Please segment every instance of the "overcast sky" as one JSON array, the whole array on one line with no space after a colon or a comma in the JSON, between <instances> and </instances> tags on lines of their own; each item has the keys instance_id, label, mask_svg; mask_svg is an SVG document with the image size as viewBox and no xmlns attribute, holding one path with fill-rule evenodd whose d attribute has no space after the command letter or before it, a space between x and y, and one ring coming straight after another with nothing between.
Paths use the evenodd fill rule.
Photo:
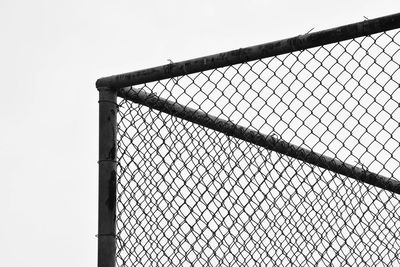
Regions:
<instances>
[{"instance_id":1,"label":"overcast sky","mask_svg":"<svg viewBox=\"0 0 400 267\"><path fill-rule=\"evenodd\" d=\"M0 0L0 57L1 91L0 119L2 126L0 133L0 163L1 169L0 204L1 208L0 233L0 247L1 265L10 267L17 266L97 266L97 170L98 114L97 91L94 85L97 78L168 63L168 59L178 61L267 42L306 33L312 29L316 31L359 21L400 12L400 0L369 0L303 1L219 0L110 1L74 1L36 1Z\"/></svg>"}]
</instances>

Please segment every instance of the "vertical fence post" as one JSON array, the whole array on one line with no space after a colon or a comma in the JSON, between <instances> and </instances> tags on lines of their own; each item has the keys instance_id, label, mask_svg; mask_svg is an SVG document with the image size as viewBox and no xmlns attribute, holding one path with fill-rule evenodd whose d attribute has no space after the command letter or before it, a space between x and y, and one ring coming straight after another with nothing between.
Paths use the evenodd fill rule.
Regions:
<instances>
[{"instance_id":1,"label":"vertical fence post","mask_svg":"<svg viewBox=\"0 0 400 267\"><path fill-rule=\"evenodd\" d=\"M99 95L99 159L98 163L99 167L99 182L98 227L98 267L114 267L116 262L116 224L116 174L117 168L116 157L117 111L117 99L116 90L105 87L98 87Z\"/></svg>"}]
</instances>

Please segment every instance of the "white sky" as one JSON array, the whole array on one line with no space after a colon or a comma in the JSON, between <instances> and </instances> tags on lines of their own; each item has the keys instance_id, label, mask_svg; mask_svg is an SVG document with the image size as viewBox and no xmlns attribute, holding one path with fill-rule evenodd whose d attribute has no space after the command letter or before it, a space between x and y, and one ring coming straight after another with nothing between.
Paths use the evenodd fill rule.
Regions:
<instances>
[{"instance_id":1,"label":"white sky","mask_svg":"<svg viewBox=\"0 0 400 267\"><path fill-rule=\"evenodd\" d=\"M97 93L94 83L100 77L168 63L168 59L178 61L267 42L306 33L312 28L316 31L364 20L363 16L371 18L392 14L400 11L400 0L390 0L282 1L251 0L243 1L227 0L115 1L74 1L36 1L0 0L0 70L2 83L0 113L2 128L0 132L0 163L1 168L0 205L1 209L0 230L0 253L2 266L96 266L97 254L97 148L98 134Z\"/></svg>"}]
</instances>

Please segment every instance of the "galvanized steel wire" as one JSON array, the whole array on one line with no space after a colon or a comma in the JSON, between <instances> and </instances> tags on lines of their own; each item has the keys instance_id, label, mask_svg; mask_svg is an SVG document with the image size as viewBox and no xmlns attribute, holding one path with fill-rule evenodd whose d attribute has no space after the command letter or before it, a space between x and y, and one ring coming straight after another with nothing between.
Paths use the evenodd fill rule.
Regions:
<instances>
[{"instance_id":1,"label":"galvanized steel wire","mask_svg":"<svg viewBox=\"0 0 400 267\"><path fill-rule=\"evenodd\" d=\"M126 266L392 266L400 264L399 256L400 200L395 188L400 178L400 89L400 35L397 29L312 48L161 80L119 89L117 148L118 165L117 196L117 266ZM305 155L303 160L289 156L278 149L269 149L230 134L221 121L236 125L245 136L247 130L291 145L296 152L302 149L321 155L321 165L311 164ZM332 159L367 173L388 179L395 189L387 190L384 183L380 188L332 170L324 157ZM193 117L174 116L174 103L178 107L210 116L217 124L218 131L197 123ZM132 101L129 92L145 95L141 100ZM171 106L153 108L167 102Z\"/></svg>"}]
</instances>

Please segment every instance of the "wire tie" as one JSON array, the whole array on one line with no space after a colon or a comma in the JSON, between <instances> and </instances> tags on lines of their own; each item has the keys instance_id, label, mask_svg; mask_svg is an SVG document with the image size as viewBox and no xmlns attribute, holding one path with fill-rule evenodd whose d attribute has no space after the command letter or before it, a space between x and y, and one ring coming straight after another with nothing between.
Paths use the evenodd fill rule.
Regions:
<instances>
[{"instance_id":1,"label":"wire tie","mask_svg":"<svg viewBox=\"0 0 400 267\"><path fill-rule=\"evenodd\" d=\"M115 234L105 233L99 233L94 236L97 237L97 238L103 236L109 236L116 237L116 235Z\"/></svg>"}]
</instances>

